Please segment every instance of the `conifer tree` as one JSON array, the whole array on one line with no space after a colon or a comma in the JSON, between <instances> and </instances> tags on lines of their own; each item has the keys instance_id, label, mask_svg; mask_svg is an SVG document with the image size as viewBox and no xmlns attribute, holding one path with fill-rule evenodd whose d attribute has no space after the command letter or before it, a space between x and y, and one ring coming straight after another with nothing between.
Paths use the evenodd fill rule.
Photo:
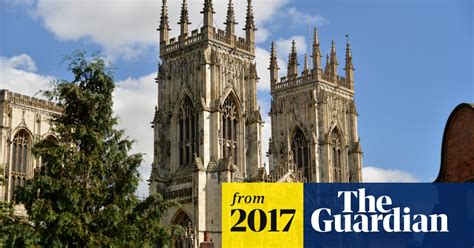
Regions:
<instances>
[{"instance_id":1,"label":"conifer tree","mask_svg":"<svg viewBox=\"0 0 474 248\"><path fill-rule=\"evenodd\" d=\"M139 182L138 168L142 161L142 154L128 155L133 142L124 136L124 131L115 129L117 122L112 110L113 102L112 95L115 85L112 70L101 57L97 56L87 59L84 52L76 52L66 59L73 76L72 80L59 80L54 82L53 90L43 92L49 99L57 102L63 108L63 113L53 118L52 122L57 139L47 139L36 144L33 149L34 156L41 158L42 164L41 170L35 172L35 176L17 191L16 201L24 205L28 214L28 222L12 219L2 231L8 232L8 238L4 239L6 244L32 244L36 246L51 247L160 247L167 243L175 233L179 233L179 229L164 225L161 221L165 211L175 204L165 200L159 195L153 195L141 202L135 195ZM28 237L23 235L11 236L18 230L25 233Z\"/></svg>"}]
</instances>

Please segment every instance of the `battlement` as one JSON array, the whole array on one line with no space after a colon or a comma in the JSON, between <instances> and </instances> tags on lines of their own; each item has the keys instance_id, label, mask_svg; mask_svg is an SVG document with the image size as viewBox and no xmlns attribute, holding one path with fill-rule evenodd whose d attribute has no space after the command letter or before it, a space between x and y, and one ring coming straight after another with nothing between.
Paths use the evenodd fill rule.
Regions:
<instances>
[{"instance_id":1,"label":"battlement","mask_svg":"<svg viewBox=\"0 0 474 248\"><path fill-rule=\"evenodd\" d=\"M24 95L8 91L8 90L4 89L0 89L0 103L3 102L7 102L12 103L17 105L21 105L26 107L30 107L47 110L52 112L61 113L62 113L63 109L57 104L53 102Z\"/></svg>"},{"instance_id":2,"label":"battlement","mask_svg":"<svg viewBox=\"0 0 474 248\"><path fill-rule=\"evenodd\" d=\"M229 0L225 25L225 30L216 29L214 26L214 15L215 13L212 0L205 0L203 6L201 13L203 17L202 25L200 30L194 30L189 34L188 29L190 24L187 0L183 0L181 8L181 12L178 24L180 25L180 33L179 37L171 38L169 37L171 29L169 23L167 0L162 0L162 6L161 11L160 24L158 29L160 33L160 56L164 56L184 48L198 43L211 41L218 42L238 51L254 56L255 50L255 32L256 30L253 12L252 0L247 0L247 8L245 22L245 38L237 37L235 30L237 22L236 22L233 2Z\"/></svg>"},{"instance_id":3,"label":"battlement","mask_svg":"<svg viewBox=\"0 0 474 248\"><path fill-rule=\"evenodd\" d=\"M326 55L326 67L322 68L321 54L317 30L315 28L314 35L314 39L312 53L312 66L311 68L307 53L305 54L304 61L304 67L303 72L299 75L298 66L299 66L296 46L296 42L293 40L290 54L289 54L287 74L287 77L278 78L279 73L279 69L276 49L274 41L273 43L272 41L269 71L270 69L271 93L306 84L313 82L324 82L337 87L342 87L353 92L354 88L353 74L354 70L352 62L352 55L349 40L347 40L346 49L344 71L345 69L345 77L338 75L338 65L339 65L336 53L335 43L332 41L330 54Z\"/></svg>"},{"instance_id":4,"label":"battlement","mask_svg":"<svg viewBox=\"0 0 474 248\"><path fill-rule=\"evenodd\" d=\"M230 36L230 38L227 36L225 31L217 28L213 27L209 37L206 37L205 33L198 29L192 31L190 35L182 39L181 36L172 38L166 43L161 44L160 49L160 54L161 56L169 54L179 50L183 48L191 46L207 40L217 41L225 44L241 51L253 54L254 52L254 47L250 46L247 42L245 38L239 37L235 35Z\"/></svg>"},{"instance_id":5,"label":"battlement","mask_svg":"<svg viewBox=\"0 0 474 248\"><path fill-rule=\"evenodd\" d=\"M318 69L317 77L314 70L309 71L305 72L300 76L282 77L279 82L277 82L273 91L278 91L295 87L306 84L311 83L318 81L322 81L334 84L334 85L346 88L352 90L351 86L351 82L344 77L338 75L334 78L330 75L329 71L325 71L321 69Z\"/></svg>"}]
</instances>

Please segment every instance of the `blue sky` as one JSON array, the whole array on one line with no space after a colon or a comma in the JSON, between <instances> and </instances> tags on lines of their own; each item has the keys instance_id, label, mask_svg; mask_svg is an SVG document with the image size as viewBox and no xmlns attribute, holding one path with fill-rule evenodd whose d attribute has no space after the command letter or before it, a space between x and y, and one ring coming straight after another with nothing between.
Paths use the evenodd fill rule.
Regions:
<instances>
[{"instance_id":1,"label":"blue sky","mask_svg":"<svg viewBox=\"0 0 474 248\"><path fill-rule=\"evenodd\" d=\"M439 170L442 135L446 121L452 109L461 102L474 102L473 59L473 3L469 0L305 0L254 0L257 25L257 59L259 77L259 96L263 116L267 121L265 137L269 136L268 102L270 98L268 90L268 51L272 40L276 41L283 74L291 39L296 39L302 65L304 52L309 48L308 19L311 27L318 25L322 52L328 53L331 39L335 39L341 74L344 61L345 34L350 34L355 68L356 99L359 113L359 130L364 152L364 179L374 181L434 181ZM62 58L78 48L91 52L100 51L115 65L118 88L115 97L115 110L122 120L121 125L137 142L134 151L147 153L146 160L141 170L144 180L149 178L152 146L150 123L156 101L156 86L153 81L158 61L158 27L160 0L100 0L96 1L84 0L67 1L41 0L0 0L0 87L26 94L33 94L54 78L70 78L62 62ZM192 29L200 27L201 0L189 0ZM223 28L227 1L215 1L216 26ZM175 35L181 1L169 1L170 21ZM234 0L239 26L244 25L244 0ZM146 181L140 185L140 194L146 194Z\"/></svg>"}]
</instances>

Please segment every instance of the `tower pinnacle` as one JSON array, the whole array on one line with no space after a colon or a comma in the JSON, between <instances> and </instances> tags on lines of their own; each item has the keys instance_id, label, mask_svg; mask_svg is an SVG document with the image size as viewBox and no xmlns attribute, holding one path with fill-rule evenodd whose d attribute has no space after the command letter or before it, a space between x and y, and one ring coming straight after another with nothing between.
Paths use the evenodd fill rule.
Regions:
<instances>
[{"instance_id":1,"label":"tower pinnacle","mask_svg":"<svg viewBox=\"0 0 474 248\"><path fill-rule=\"evenodd\" d=\"M277 59L277 55L276 51L275 42L272 41L271 48L270 65L268 69L270 70L270 77L271 89L272 91L275 87L278 81L278 77L279 73L278 74L279 69Z\"/></svg>"},{"instance_id":2,"label":"tower pinnacle","mask_svg":"<svg viewBox=\"0 0 474 248\"><path fill-rule=\"evenodd\" d=\"M246 32L246 36L247 44L253 47L254 46L255 38L255 31L257 30L255 25L254 18L252 3L252 0L248 0L246 18L246 24L244 29Z\"/></svg>"},{"instance_id":3,"label":"tower pinnacle","mask_svg":"<svg viewBox=\"0 0 474 248\"><path fill-rule=\"evenodd\" d=\"M298 60L297 56L296 43L294 39L292 42L292 46L291 51L289 55L288 68L288 77L293 76L297 76L298 72Z\"/></svg>"},{"instance_id":4,"label":"tower pinnacle","mask_svg":"<svg viewBox=\"0 0 474 248\"><path fill-rule=\"evenodd\" d=\"M309 55L305 54L304 59L304 66L303 73L305 74L309 72L309 67L308 56Z\"/></svg>"},{"instance_id":5,"label":"tower pinnacle","mask_svg":"<svg viewBox=\"0 0 474 248\"><path fill-rule=\"evenodd\" d=\"M167 4L167 0L162 0L162 4L160 20L160 24L158 30L159 32L160 30L160 44L165 44L168 42L169 36L169 31L171 30L169 26L169 22Z\"/></svg>"},{"instance_id":6,"label":"tower pinnacle","mask_svg":"<svg viewBox=\"0 0 474 248\"><path fill-rule=\"evenodd\" d=\"M229 0L227 13L226 22L224 23L226 26L226 36L231 40L232 36L235 35L235 25L238 24L235 19L234 7L232 1L233 0Z\"/></svg>"},{"instance_id":7,"label":"tower pinnacle","mask_svg":"<svg viewBox=\"0 0 474 248\"><path fill-rule=\"evenodd\" d=\"M337 78L337 71L338 63L336 54L335 43L333 39L331 44L330 61L330 75L333 81Z\"/></svg>"},{"instance_id":8,"label":"tower pinnacle","mask_svg":"<svg viewBox=\"0 0 474 248\"><path fill-rule=\"evenodd\" d=\"M352 89L353 87L353 82L354 80L353 75L354 69L353 65L352 60L351 46L349 40L349 35L346 35L347 41L346 47L345 66L344 71L345 69L346 75L346 79L349 83L351 87Z\"/></svg>"},{"instance_id":9,"label":"tower pinnacle","mask_svg":"<svg viewBox=\"0 0 474 248\"><path fill-rule=\"evenodd\" d=\"M326 61L325 70L325 74L330 74L330 61L329 54L326 54Z\"/></svg>"},{"instance_id":10,"label":"tower pinnacle","mask_svg":"<svg viewBox=\"0 0 474 248\"><path fill-rule=\"evenodd\" d=\"M177 23L180 24L181 30L181 37L184 38L187 36L188 32L188 25L192 23L189 22L189 15L188 11L187 0L183 0L181 12L180 21Z\"/></svg>"},{"instance_id":11,"label":"tower pinnacle","mask_svg":"<svg viewBox=\"0 0 474 248\"><path fill-rule=\"evenodd\" d=\"M331 47L330 60L331 64L339 65L338 64L336 53L335 44L334 40L332 40Z\"/></svg>"},{"instance_id":12,"label":"tower pinnacle","mask_svg":"<svg viewBox=\"0 0 474 248\"><path fill-rule=\"evenodd\" d=\"M317 28L314 28L314 36L312 56L313 60L313 68L315 71L315 73L319 73L319 71L318 69L322 68L321 58L321 54L319 41Z\"/></svg>"},{"instance_id":13,"label":"tower pinnacle","mask_svg":"<svg viewBox=\"0 0 474 248\"><path fill-rule=\"evenodd\" d=\"M214 12L212 0L205 0L204 3L203 11L201 12L204 16L203 25L203 33L208 36L209 34L213 32L213 14L216 12Z\"/></svg>"}]
</instances>

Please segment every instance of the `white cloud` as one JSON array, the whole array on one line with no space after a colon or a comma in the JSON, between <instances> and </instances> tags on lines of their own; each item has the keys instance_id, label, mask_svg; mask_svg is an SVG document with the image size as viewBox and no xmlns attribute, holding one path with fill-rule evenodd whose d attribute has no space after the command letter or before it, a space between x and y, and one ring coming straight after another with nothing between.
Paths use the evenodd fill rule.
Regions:
<instances>
[{"instance_id":1,"label":"white cloud","mask_svg":"<svg viewBox=\"0 0 474 248\"><path fill-rule=\"evenodd\" d=\"M307 39L307 37L301 36L293 36L287 39L280 39L275 42L276 44L277 52L279 56L279 57L288 58L288 54L290 53L292 45L292 41L294 40L296 44L296 49L298 54L300 55L308 52Z\"/></svg>"},{"instance_id":2,"label":"white cloud","mask_svg":"<svg viewBox=\"0 0 474 248\"><path fill-rule=\"evenodd\" d=\"M31 96L41 97L41 94L37 94L40 90L44 89L49 86L54 77L41 75L36 73L37 68L34 61L30 56L25 54L21 54L10 58L0 57L0 88L4 88L12 91Z\"/></svg>"},{"instance_id":3,"label":"white cloud","mask_svg":"<svg viewBox=\"0 0 474 248\"><path fill-rule=\"evenodd\" d=\"M83 38L89 39L103 47L106 52L126 58L132 58L144 52L146 48L150 46L154 47L158 45L159 34L156 30L159 24L161 1L157 0L123 0L119 1L103 0L64 0L60 1L54 0L38 0L34 14L41 19L45 27L62 40L75 40ZM254 2L254 9L256 24L261 28L257 32L257 41L261 42L267 39L269 32L263 27L263 23L271 18L276 11L289 1L287 0L260 0ZM188 4L192 30L202 26L202 14L200 14L203 4L203 0L190 0ZM181 5L181 1L168 1L169 14L172 36L176 36L179 31L178 23ZM214 0L215 18L215 25L224 30L224 25L228 0ZM242 1L234 2L236 17L239 24L236 29L239 36L245 35L242 29L245 23L246 3Z\"/></svg>"},{"instance_id":4,"label":"white cloud","mask_svg":"<svg viewBox=\"0 0 474 248\"><path fill-rule=\"evenodd\" d=\"M270 33L267 29L263 28L259 28L257 32L255 34L255 38L256 44L262 43L266 41L270 35Z\"/></svg>"},{"instance_id":5,"label":"white cloud","mask_svg":"<svg viewBox=\"0 0 474 248\"><path fill-rule=\"evenodd\" d=\"M115 54L129 58L136 56L144 47L158 42L158 34L156 30L159 18L159 2L150 0L130 1L116 1L104 0L96 1L84 0L80 1L74 0L64 0L60 1L52 0L38 0L35 13L42 21L45 27L60 39L65 40L76 40L82 38L89 39L103 47L106 53L110 53Z\"/></svg>"},{"instance_id":6,"label":"white cloud","mask_svg":"<svg viewBox=\"0 0 474 248\"><path fill-rule=\"evenodd\" d=\"M150 123L152 122L154 115L154 106L156 105L157 93L157 87L153 78L157 76L155 72L137 79L131 78L118 82L114 94L114 112L119 118L119 123L118 127L126 130L126 134L135 141L130 154L139 153L144 153L144 160L139 170L141 177L141 181L137 192L139 196L148 196L148 182L151 172L151 164L153 160L153 130Z\"/></svg>"},{"instance_id":7,"label":"white cloud","mask_svg":"<svg viewBox=\"0 0 474 248\"><path fill-rule=\"evenodd\" d=\"M292 8L289 8L287 14L289 17L291 22L291 26L295 27L298 26L306 26L310 25L312 27L317 26L317 27L329 24L328 20L322 16L318 15L312 15L301 12L294 7L290 7Z\"/></svg>"},{"instance_id":8,"label":"white cloud","mask_svg":"<svg viewBox=\"0 0 474 248\"><path fill-rule=\"evenodd\" d=\"M35 63L31 57L29 55L25 54L20 54L22 55L15 56L10 58L0 57L0 62L2 67L8 68L21 69L29 72L33 72L37 71L37 68Z\"/></svg>"},{"instance_id":9,"label":"white cloud","mask_svg":"<svg viewBox=\"0 0 474 248\"><path fill-rule=\"evenodd\" d=\"M270 74L268 69L270 61L270 52L267 50L263 48L257 47L255 52L256 56L255 60L257 64L257 69L258 75L260 79L258 85L257 84L258 90L269 91L270 89ZM286 71L286 64L282 59L278 58L278 64L281 69L279 72L280 72L280 77L283 75L281 71Z\"/></svg>"},{"instance_id":10,"label":"white cloud","mask_svg":"<svg viewBox=\"0 0 474 248\"><path fill-rule=\"evenodd\" d=\"M370 166L362 168L362 172L363 182L419 182L420 180L416 177L410 173L399 170L391 169L384 169Z\"/></svg>"}]
</instances>

